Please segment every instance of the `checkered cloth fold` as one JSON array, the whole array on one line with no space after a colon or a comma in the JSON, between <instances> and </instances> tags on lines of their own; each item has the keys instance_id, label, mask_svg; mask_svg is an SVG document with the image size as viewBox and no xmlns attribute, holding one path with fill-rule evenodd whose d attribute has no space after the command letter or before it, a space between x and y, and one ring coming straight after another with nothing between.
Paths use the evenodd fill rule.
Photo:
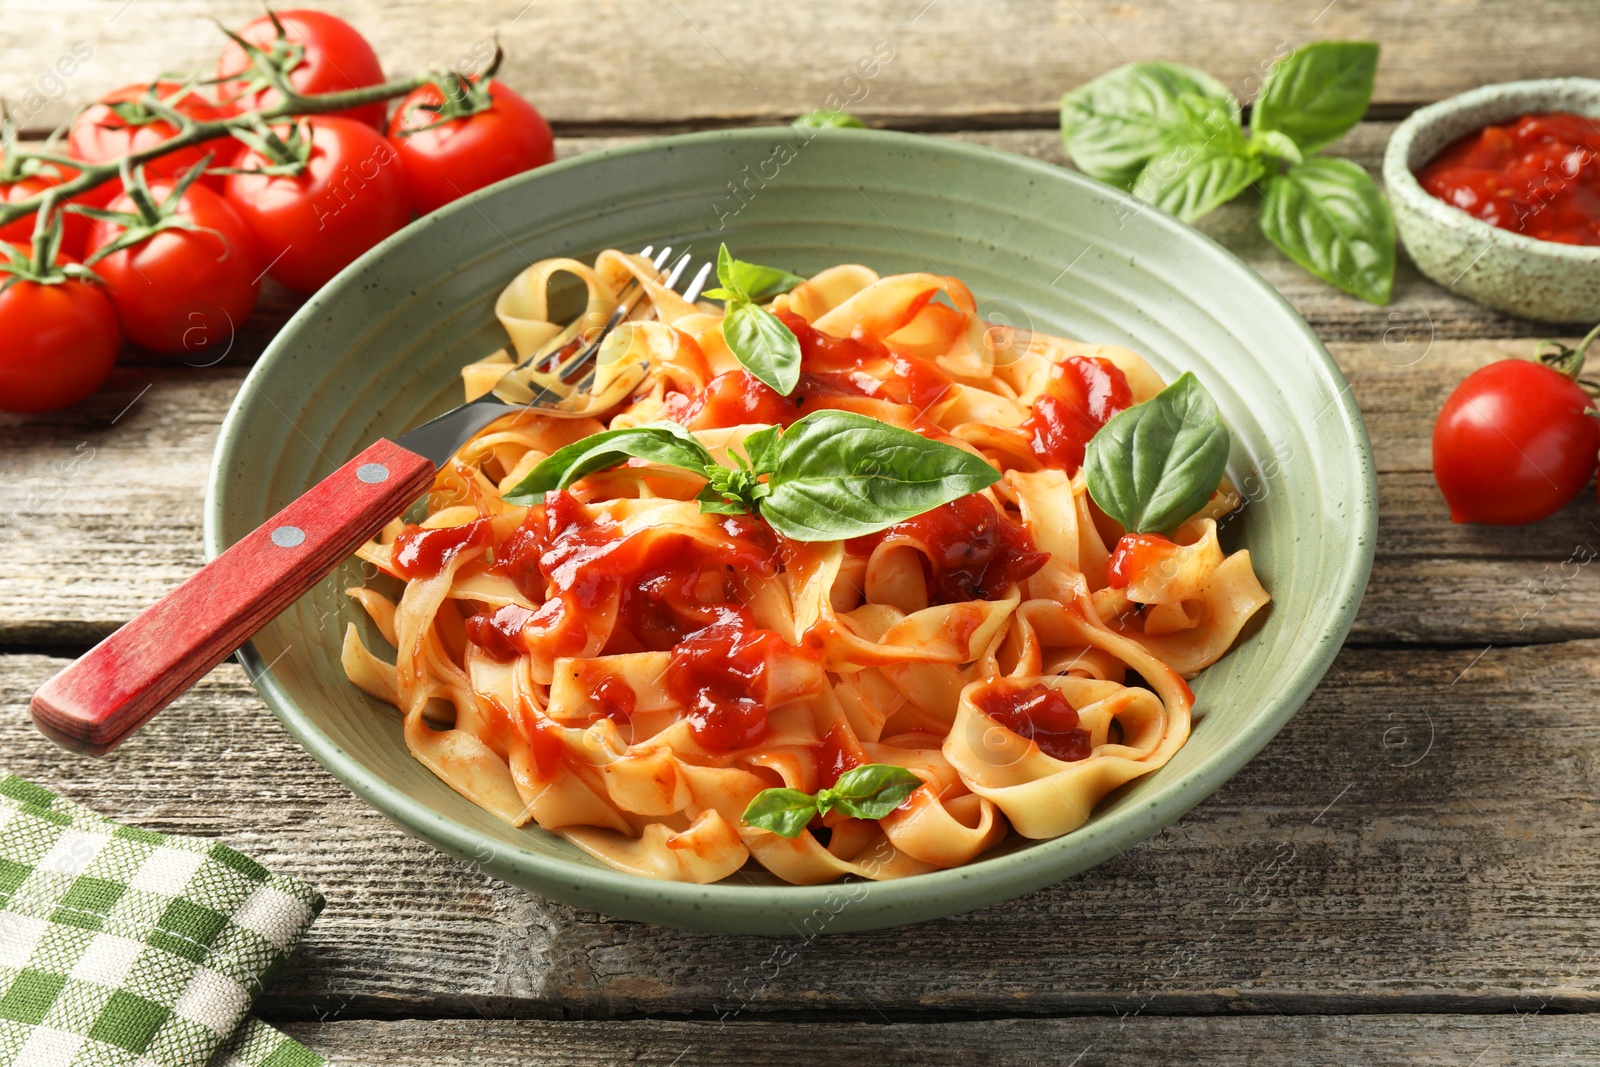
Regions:
<instances>
[{"instance_id":1,"label":"checkered cloth fold","mask_svg":"<svg viewBox=\"0 0 1600 1067\"><path fill-rule=\"evenodd\" d=\"M246 1014L251 1004L323 907L323 898L307 884L273 873L234 849L205 839L160 834L118 824L14 776L0 778L0 1067L322 1067L324 1059Z\"/></svg>"}]
</instances>

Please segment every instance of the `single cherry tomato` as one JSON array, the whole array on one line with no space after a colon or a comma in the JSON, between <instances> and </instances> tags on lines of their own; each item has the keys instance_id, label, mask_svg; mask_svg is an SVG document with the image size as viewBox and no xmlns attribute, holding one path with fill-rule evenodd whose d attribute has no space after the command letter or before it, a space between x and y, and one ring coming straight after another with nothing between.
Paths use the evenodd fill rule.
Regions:
<instances>
[{"instance_id":1,"label":"single cherry tomato","mask_svg":"<svg viewBox=\"0 0 1600 1067\"><path fill-rule=\"evenodd\" d=\"M65 407L87 397L105 380L115 361L121 338L116 313L104 289L92 281L66 275L59 269L71 261L63 255L49 269L39 270L26 246L0 244L0 262L7 265L6 273L0 274L0 409L15 412L43 412Z\"/></svg>"},{"instance_id":2,"label":"single cherry tomato","mask_svg":"<svg viewBox=\"0 0 1600 1067\"><path fill-rule=\"evenodd\" d=\"M1572 500L1594 475L1600 453L1600 421L1596 418L1594 401L1570 377L1539 361L1512 359L1492 363L1470 374L1449 397L1436 422L1433 438L1433 472L1455 522L1511 525L1532 522L1552 514Z\"/></svg>"},{"instance_id":3,"label":"single cherry tomato","mask_svg":"<svg viewBox=\"0 0 1600 1067\"><path fill-rule=\"evenodd\" d=\"M152 183L148 192L160 216L178 216L194 228L170 227L96 261L95 254L122 236L129 227L116 222L96 220L87 243L93 270L105 280L126 334L132 342L157 352L185 353L230 340L254 307L259 294L262 263L253 235L224 197L201 185L190 186L174 199L172 183ZM158 220L126 192L110 205L110 210L144 216L146 224Z\"/></svg>"},{"instance_id":4,"label":"single cherry tomato","mask_svg":"<svg viewBox=\"0 0 1600 1067\"><path fill-rule=\"evenodd\" d=\"M387 135L405 163L414 210L421 216L478 189L554 160L552 131L540 113L513 90L493 78L477 82L451 76L445 84L452 97L448 98L437 83L419 88L403 99Z\"/></svg>"},{"instance_id":5,"label":"single cherry tomato","mask_svg":"<svg viewBox=\"0 0 1600 1067\"><path fill-rule=\"evenodd\" d=\"M77 159L97 163L113 161L129 153L146 150L175 135L178 129L141 102L153 91L165 106L199 122L214 121L223 117L223 112L189 85L160 80L150 85L130 85L109 93L80 113L73 121L67 137L68 154ZM144 164L148 180L175 179L211 153L214 166L226 166L238 149L237 141L224 137L175 151ZM85 195L84 201L98 205L109 203L121 190L121 180L113 179ZM203 181L220 190L221 176L209 175Z\"/></svg>"},{"instance_id":6,"label":"single cherry tomato","mask_svg":"<svg viewBox=\"0 0 1600 1067\"><path fill-rule=\"evenodd\" d=\"M227 197L256 236L272 277L293 290L314 292L365 251L405 225L410 220L410 203L404 167L394 147L370 126L348 118L318 115L307 120L311 146L300 174L234 173L227 178ZM248 149L235 162L242 171L281 163Z\"/></svg>"},{"instance_id":7,"label":"single cherry tomato","mask_svg":"<svg viewBox=\"0 0 1600 1067\"><path fill-rule=\"evenodd\" d=\"M315 10L290 10L259 17L238 32L238 36L275 57L286 70L290 84L303 94L324 94L381 84L384 80L381 64L372 46L353 26L336 16ZM234 114L270 106L278 101L278 93L256 74L253 60L237 42L230 40L224 47L217 65L217 75L226 80L217 89L223 106ZM380 101L336 113L382 130L386 119L387 103Z\"/></svg>"},{"instance_id":8,"label":"single cherry tomato","mask_svg":"<svg viewBox=\"0 0 1600 1067\"><path fill-rule=\"evenodd\" d=\"M0 172L0 202L11 203L29 200L77 174L61 174L63 169L52 165L50 169L55 173L48 174L42 169L35 173L8 180ZM59 212L64 228L62 251L75 258L82 257L90 226L89 218L73 212ZM27 246L31 240L37 220L37 212L32 212L0 226L0 239Z\"/></svg>"}]
</instances>

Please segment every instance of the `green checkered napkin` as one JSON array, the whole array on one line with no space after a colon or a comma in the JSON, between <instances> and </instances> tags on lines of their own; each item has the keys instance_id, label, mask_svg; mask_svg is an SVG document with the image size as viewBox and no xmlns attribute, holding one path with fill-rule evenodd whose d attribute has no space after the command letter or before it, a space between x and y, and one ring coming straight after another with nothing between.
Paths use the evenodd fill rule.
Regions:
<instances>
[{"instance_id":1,"label":"green checkered napkin","mask_svg":"<svg viewBox=\"0 0 1600 1067\"><path fill-rule=\"evenodd\" d=\"M240 852L204 839L165 835L120 825L12 775L0 778L0 1067L320 1067L325 1060L245 1013L266 982L287 957L324 904L321 895L300 881L273 874Z\"/></svg>"}]
</instances>

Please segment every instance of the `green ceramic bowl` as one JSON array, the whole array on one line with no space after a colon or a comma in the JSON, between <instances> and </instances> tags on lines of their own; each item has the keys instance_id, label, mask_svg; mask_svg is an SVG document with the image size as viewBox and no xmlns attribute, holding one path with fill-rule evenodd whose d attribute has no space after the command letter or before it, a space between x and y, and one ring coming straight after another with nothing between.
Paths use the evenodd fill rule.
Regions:
<instances>
[{"instance_id":1,"label":"green ceramic bowl","mask_svg":"<svg viewBox=\"0 0 1600 1067\"><path fill-rule=\"evenodd\" d=\"M533 892L611 915L699 929L755 933L876 928L958 913L1026 893L1097 865L1168 825L1232 776L1278 732L1326 671L1353 621L1370 570L1376 522L1375 478L1364 428L1344 380L1313 332L1274 290L1224 249L1187 227L1105 186L1048 164L928 137L853 130L744 129L676 137L568 160L493 187L414 224L355 263L302 307L253 370L225 420L209 483L205 544L214 556L376 437L396 433L460 401L459 366L504 344L490 309L496 293L521 268L542 257L669 243L711 257L722 239L747 258L805 272L852 260L886 272L929 270L965 279L988 318L1134 348L1170 376L1191 368L1214 394L1234 435L1230 472L1250 501L1233 528L1275 600L1262 625L1195 684L1201 716L1187 745L1163 768L1107 800L1084 829L1049 842L1012 841L970 866L892 882L820 887L784 886L757 872L709 887L656 882L613 872L539 828L512 829L463 799L408 756L396 713L348 684L338 663L341 632L358 614L340 590L362 580L359 562L348 563L261 631L240 655L272 711L319 762L412 834Z\"/></svg>"}]
</instances>

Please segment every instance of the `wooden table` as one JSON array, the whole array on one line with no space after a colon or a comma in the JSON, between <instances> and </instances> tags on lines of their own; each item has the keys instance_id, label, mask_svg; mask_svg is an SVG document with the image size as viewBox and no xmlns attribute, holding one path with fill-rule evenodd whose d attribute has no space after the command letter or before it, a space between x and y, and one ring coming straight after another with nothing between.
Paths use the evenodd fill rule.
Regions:
<instances>
[{"instance_id":1,"label":"wooden table","mask_svg":"<svg viewBox=\"0 0 1600 1067\"><path fill-rule=\"evenodd\" d=\"M259 1005L262 1014L336 1061L355 1063L1091 1063L1208 1062L1539 1064L1593 1062L1600 1052L1600 925L1593 895L1600 886L1600 589L1585 562L1600 554L1600 508L1591 492L1552 520L1518 530L1452 527L1428 471L1431 421L1451 386L1474 366L1529 351L1548 328L1490 313L1439 290L1402 262L1391 308L1369 307L1288 266L1256 233L1248 198L1202 224L1279 288L1328 342L1363 410L1379 470L1382 523L1371 586L1349 642L1313 699L1256 761L1172 828L1090 873L1012 903L922 926L821 939L713 937L617 921L534 898L410 840L318 767L271 718L237 665L225 664L115 756L98 762L63 753L32 732L24 709L33 686L201 564L201 489L220 420L249 363L294 306L277 292L216 366L184 366L132 355L103 392L72 412L0 422L0 765L121 819L159 830L214 835L325 890L329 908ZM449 5L326 3L361 26L396 72L468 54L497 28L510 55L504 75L554 120L566 156L665 131L779 121L822 104L879 40L896 54L852 109L875 122L1063 162L1054 123L1058 93L1128 59L1175 59L1204 67L1247 96L1270 60L1294 42L1334 37L1379 39L1385 47L1372 114L1337 150L1375 170L1393 122L1423 103L1493 80L1595 73L1600 18L1584 0L1043 3L912 0L745 5L714 0L584 4L464 0ZM206 14L237 24L259 8L185 0L8 0L0 26L0 92L15 102L41 87L29 126L43 130L93 94L165 69L207 64L217 41ZM54 101L45 70L78 39L95 51Z\"/></svg>"}]
</instances>

